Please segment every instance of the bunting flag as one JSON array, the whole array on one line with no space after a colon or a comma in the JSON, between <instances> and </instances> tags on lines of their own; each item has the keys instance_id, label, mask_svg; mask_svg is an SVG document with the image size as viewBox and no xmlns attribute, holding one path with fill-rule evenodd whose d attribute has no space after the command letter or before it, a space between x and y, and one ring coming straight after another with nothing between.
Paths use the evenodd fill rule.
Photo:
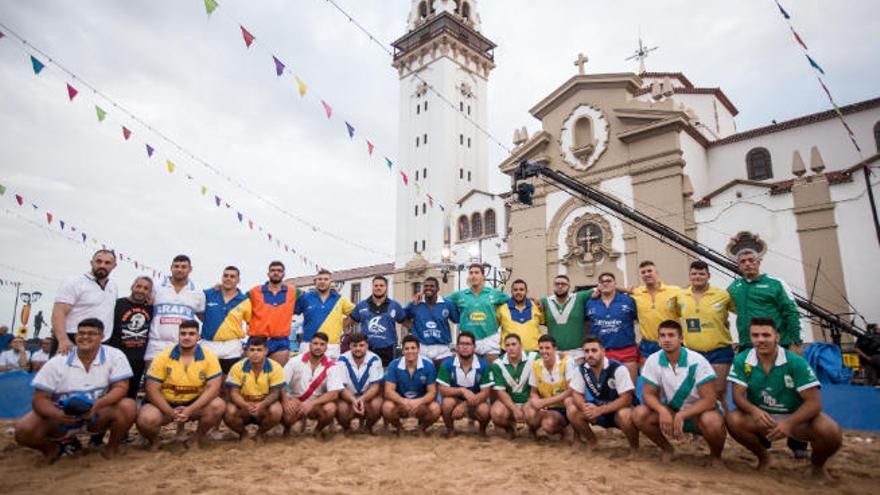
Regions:
<instances>
[{"instance_id":1,"label":"bunting flag","mask_svg":"<svg viewBox=\"0 0 880 495\"><path fill-rule=\"evenodd\" d=\"M5 195L6 189L6 187L4 185L0 184L0 196Z\"/></svg>"},{"instance_id":2,"label":"bunting flag","mask_svg":"<svg viewBox=\"0 0 880 495\"><path fill-rule=\"evenodd\" d=\"M49 224L51 224L53 219L53 215L51 213L47 212L46 215L48 225Z\"/></svg>"},{"instance_id":3,"label":"bunting flag","mask_svg":"<svg viewBox=\"0 0 880 495\"><path fill-rule=\"evenodd\" d=\"M809 54L805 54L806 58L808 59L809 63L813 68L817 70L823 75L825 75L825 72L818 64Z\"/></svg>"},{"instance_id":4,"label":"bunting flag","mask_svg":"<svg viewBox=\"0 0 880 495\"><path fill-rule=\"evenodd\" d=\"M73 100L78 93L78 91L68 83L67 84L67 90L70 101L74 101Z\"/></svg>"},{"instance_id":5,"label":"bunting flag","mask_svg":"<svg viewBox=\"0 0 880 495\"><path fill-rule=\"evenodd\" d=\"M60 227L63 231L65 227L65 222L63 220L59 220Z\"/></svg>"},{"instance_id":6,"label":"bunting flag","mask_svg":"<svg viewBox=\"0 0 880 495\"><path fill-rule=\"evenodd\" d=\"M386 163L389 170L390 171L392 170L393 164L391 160L389 158L385 157Z\"/></svg>"},{"instance_id":7,"label":"bunting flag","mask_svg":"<svg viewBox=\"0 0 880 495\"><path fill-rule=\"evenodd\" d=\"M218 4L216 0L204 0L204 1L206 12L209 15L214 12L214 11L218 6Z\"/></svg>"},{"instance_id":8,"label":"bunting flag","mask_svg":"<svg viewBox=\"0 0 880 495\"><path fill-rule=\"evenodd\" d=\"M273 55L272 57L275 65L276 73L277 76L281 76L284 72L285 66L277 57Z\"/></svg>"},{"instance_id":9,"label":"bunting flag","mask_svg":"<svg viewBox=\"0 0 880 495\"><path fill-rule=\"evenodd\" d=\"M86 241L87 237L86 233L81 233L82 241L84 244Z\"/></svg>"},{"instance_id":10,"label":"bunting flag","mask_svg":"<svg viewBox=\"0 0 880 495\"><path fill-rule=\"evenodd\" d=\"M400 170L400 175L405 186L406 184L407 186L409 180L407 175L405 172L401 171Z\"/></svg>"},{"instance_id":11,"label":"bunting flag","mask_svg":"<svg viewBox=\"0 0 880 495\"><path fill-rule=\"evenodd\" d=\"M795 30L790 25L790 30L797 43L805 50L808 50L807 46Z\"/></svg>"},{"instance_id":12,"label":"bunting flag","mask_svg":"<svg viewBox=\"0 0 880 495\"><path fill-rule=\"evenodd\" d=\"M99 122L103 122L105 120L106 116L106 112L100 107L96 105L95 107L96 111L97 118Z\"/></svg>"},{"instance_id":13,"label":"bunting flag","mask_svg":"<svg viewBox=\"0 0 880 495\"><path fill-rule=\"evenodd\" d=\"M152 156L154 152L154 148L148 144L146 144L146 151L148 155L148 157L152 157Z\"/></svg>"},{"instance_id":14,"label":"bunting flag","mask_svg":"<svg viewBox=\"0 0 880 495\"><path fill-rule=\"evenodd\" d=\"M345 124L350 138L353 138L355 131L354 127L348 122L346 120Z\"/></svg>"},{"instance_id":15,"label":"bunting flag","mask_svg":"<svg viewBox=\"0 0 880 495\"><path fill-rule=\"evenodd\" d=\"M421 188L419 184L418 183L414 183L415 191L416 189L416 194L419 195L421 194Z\"/></svg>"},{"instance_id":16,"label":"bunting flag","mask_svg":"<svg viewBox=\"0 0 880 495\"><path fill-rule=\"evenodd\" d=\"M0 38L1 40L4 36L5 38L5 35L1 30L0 33Z\"/></svg>"},{"instance_id":17,"label":"bunting flag","mask_svg":"<svg viewBox=\"0 0 880 495\"><path fill-rule=\"evenodd\" d=\"M248 221L248 225L250 230L253 230L253 221L249 219Z\"/></svg>"},{"instance_id":18,"label":"bunting flag","mask_svg":"<svg viewBox=\"0 0 880 495\"><path fill-rule=\"evenodd\" d=\"M270 242L272 239L272 235L271 233L267 233L268 239Z\"/></svg>"},{"instance_id":19,"label":"bunting flag","mask_svg":"<svg viewBox=\"0 0 880 495\"><path fill-rule=\"evenodd\" d=\"M207 187L202 185L201 187L200 185L200 191L201 195L206 195L207 191Z\"/></svg>"},{"instance_id":20,"label":"bunting flag","mask_svg":"<svg viewBox=\"0 0 880 495\"><path fill-rule=\"evenodd\" d=\"M250 48L255 39L255 38L247 29L242 26L240 26L245 44L246 44L247 48Z\"/></svg>"},{"instance_id":21,"label":"bunting flag","mask_svg":"<svg viewBox=\"0 0 880 495\"><path fill-rule=\"evenodd\" d=\"M789 20L790 16L778 1L779 0L775 0L777 6L780 12L783 16L785 19Z\"/></svg>"},{"instance_id":22,"label":"bunting flag","mask_svg":"<svg viewBox=\"0 0 880 495\"><path fill-rule=\"evenodd\" d=\"M373 156L372 155L374 149L374 145L368 140L366 140L367 147L369 156Z\"/></svg>"},{"instance_id":23,"label":"bunting flag","mask_svg":"<svg viewBox=\"0 0 880 495\"><path fill-rule=\"evenodd\" d=\"M169 160L167 160L166 163L168 172L171 173L173 173L175 168L175 164Z\"/></svg>"},{"instance_id":24,"label":"bunting flag","mask_svg":"<svg viewBox=\"0 0 880 495\"><path fill-rule=\"evenodd\" d=\"M298 87L298 91L301 97L305 96L305 95L307 91L307 87L305 83L298 77L294 76Z\"/></svg>"},{"instance_id":25,"label":"bunting flag","mask_svg":"<svg viewBox=\"0 0 880 495\"><path fill-rule=\"evenodd\" d=\"M122 130L123 134L125 140L129 140L131 135L131 131L127 128L128 127L122 126Z\"/></svg>"},{"instance_id":26,"label":"bunting flag","mask_svg":"<svg viewBox=\"0 0 880 495\"><path fill-rule=\"evenodd\" d=\"M431 207L433 207L433 197L429 194L427 194L427 196L430 208Z\"/></svg>"},{"instance_id":27,"label":"bunting flag","mask_svg":"<svg viewBox=\"0 0 880 495\"><path fill-rule=\"evenodd\" d=\"M23 198L20 194L16 194L15 196L17 203L18 201L19 206L22 206L23 204Z\"/></svg>"},{"instance_id":28,"label":"bunting flag","mask_svg":"<svg viewBox=\"0 0 880 495\"><path fill-rule=\"evenodd\" d=\"M33 69L35 75L39 75L45 66L43 63L33 56L31 55L30 57Z\"/></svg>"},{"instance_id":29,"label":"bunting flag","mask_svg":"<svg viewBox=\"0 0 880 495\"><path fill-rule=\"evenodd\" d=\"M215 201L217 207L219 207L221 203L221 199L220 197L215 195L214 197Z\"/></svg>"},{"instance_id":30,"label":"bunting flag","mask_svg":"<svg viewBox=\"0 0 880 495\"><path fill-rule=\"evenodd\" d=\"M321 103L325 111L327 117L329 120L332 116L332 108L323 100L321 100Z\"/></svg>"},{"instance_id":31,"label":"bunting flag","mask_svg":"<svg viewBox=\"0 0 880 495\"><path fill-rule=\"evenodd\" d=\"M239 212L236 212L237 217L239 222L241 223L243 220L243 214Z\"/></svg>"}]
</instances>

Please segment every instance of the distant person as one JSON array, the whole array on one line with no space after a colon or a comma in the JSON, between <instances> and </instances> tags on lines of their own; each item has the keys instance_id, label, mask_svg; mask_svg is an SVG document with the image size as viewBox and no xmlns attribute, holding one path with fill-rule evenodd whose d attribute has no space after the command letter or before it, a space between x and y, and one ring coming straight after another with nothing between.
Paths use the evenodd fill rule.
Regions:
<instances>
[{"instance_id":1,"label":"distant person","mask_svg":"<svg viewBox=\"0 0 880 495\"><path fill-rule=\"evenodd\" d=\"M237 433L242 441L247 435L246 426L252 424L259 426L255 437L259 440L264 440L266 433L280 423L283 413L281 398L285 384L283 367L268 357L267 339L261 335L248 338L247 349L247 357L241 360L230 369L226 382L229 399L224 417L224 421L230 429Z\"/></svg>"},{"instance_id":2,"label":"distant person","mask_svg":"<svg viewBox=\"0 0 880 495\"><path fill-rule=\"evenodd\" d=\"M180 325L185 321L194 321L199 313L203 313L205 309L205 294L191 281L192 264L190 258L186 255L181 254L174 257L170 268L171 276L165 278L159 285L154 285L152 299L154 311L149 334L145 360L150 361L167 349L177 345Z\"/></svg>"},{"instance_id":3,"label":"distant person","mask_svg":"<svg viewBox=\"0 0 880 495\"><path fill-rule=\"evenodd\" d=\"M145 355L153 310L153 306L147 302L152 293L153 287L152 279L145 276L139 276L133 282L130 295L116 300L113 331L108 344L122 351L125 355L132 369L132 376L129 381L128 398L136 399L141 386L141 382L145 371Z\"/></svg>"},{"instance_id":4,"label":"distant person","mask_svg":"<svg viewBox=\"0 0 880 495\"><path fill-rule=\"evenodd\" d=\"M349 316L353 321L360 324L360 332L368 337L369 350L379 356L383 366L387 366L394 358L394 353L399 340L396 324L404 321L407 315L402 306L397 302L387 297L388 280L382 275L372 278L372 295L356 305Z\"/></svg>"},{"instance_id":5,"label":"distant person","mask_svg":"<svg viewBox=\"0 0 880 495\"><path fill-rule=\"evenodd\" d=\"M40 370L51 357L51 352L53 341L51 337L41 339L40 348L34 351L30 355L30 368L32 372L36 372Z\"/></svg>"},{"instance_id":6,"label":"distant person","mask_svg":"<svg viewBox=\"0 0 880 495\"><path fill-rule=\"evenodd\" d=\"M441 408L437 401L436 369L431 361L419 355L419 340L411 334L402 339L403 349L403 357L395 359L389 366L384 379L384 391L383 414L384 421L394 427L398 436L402 434L403 429L401 418L413 417L417 418L420 432L425 435L428 429L441 416Z\"/></svg>"},{"instance_id":7,"label":"distant person","mask_svg":"<svg viewBox=\"0 0 880 495\"><path fill-rule=\"evenodd\" d=\"M34 333L33 338L39 338L42 329L45 324L45 321L42 310L39 310L35 316L34 321Z\"/></svg>"},{"instance_id":8,"label":"distant person","mask_svg":"<svg viewBox=\"0 0 880 495\"><path fill-rule=\"evenodd\" d=\"M11 342L10 348L4 351L0 352L0 372L5 372L18 370L29 371L29 356L24 346L24 340L19 337L14 337Z\"/></svg>"},{"instance_id":9,"label":"distant person","mask_svg":"<svg viewBox=\"0 0 880 495\"><path fill-rule=\"evenodd\" d=\"M13 335L9 333L9 327L3 324L0 328L0 352L7 349L13 338Z\"/></svg>"}]
</instances>

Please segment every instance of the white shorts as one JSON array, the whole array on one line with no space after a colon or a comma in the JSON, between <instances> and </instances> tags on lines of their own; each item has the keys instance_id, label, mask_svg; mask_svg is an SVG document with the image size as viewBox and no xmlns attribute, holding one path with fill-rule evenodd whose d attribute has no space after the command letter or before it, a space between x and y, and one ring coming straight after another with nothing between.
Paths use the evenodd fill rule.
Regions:
<instances>
[{"instance_id":1,"label":"white shorts","mask_svg":"<svg viewBox=\"0 0 880 495\"><path fill-rule=\"evenodd\" d=\"M241 358L243 346L241 341L236 339L223 341L200 340L199 343L202 347L211 351L216 355L218 359L232 359Z\"/></svg>"},{"instance_id":2,"label":"white shorts","mask_svg":"<svg viewBox=\"0 0 880 495\"><path fill-rule=\"evenodd\" d=\"M570 349L572 350L559 351L560 356L567 356L571 359L575 359L575 360L579 359L583 360L585 357L585 352L581 349Z\"/></svg>"},{"instance_id":3,"label":"white shorts","mask_svg":"<svg viewBox=\"0 0 880 495\"><path fill-rule=\"evenodd\" d=\"M327 344L325 355L331 359L337 359L340 355L340 344ZM309 352L309 343L302 343L299 348L298 355L302 355Z\"/></svg>"},{"instance_id":4,"label":"white shorts","mask_svg":"<svg viewBox=\"0 0 880 495\"><path fill-rule=\"evenodd\" d=\"M500 341L500 333L496 333L485 338L477 340L475 347L475 354L481 357L485 357L487 355L493 355L497 356L501 354Z\"/></svg>"},{"instance_id":5,"label":"white shorts","mask_svg":"<svg viewBox=\"0 0 880 495\"><path fill-rule=\"evenodd\" d=\"M438 361L452 355L452 352L449 344L433 344L429 345L420 345L420 355L425 358L434 361Z\"/></svg>"}]
</instances>

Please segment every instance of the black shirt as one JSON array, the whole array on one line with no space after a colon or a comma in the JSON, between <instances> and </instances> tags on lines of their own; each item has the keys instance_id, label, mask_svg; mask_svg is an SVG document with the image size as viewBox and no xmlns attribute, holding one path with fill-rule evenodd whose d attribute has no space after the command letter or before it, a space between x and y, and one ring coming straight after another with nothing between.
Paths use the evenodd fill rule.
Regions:
<instances>
[{"instance_id":1,"label":"black shirt","mask_svg":"<svg viewBox=\"0 0 880 495\"><path fill-rule=\"evenodd\" d=\"M120 298L116 300L113 332L109 341L110 345L123 351L129 360L143 360L147 344L153 309L153 305L135 303L126 298Z\"/></svg>"}]
</instances>

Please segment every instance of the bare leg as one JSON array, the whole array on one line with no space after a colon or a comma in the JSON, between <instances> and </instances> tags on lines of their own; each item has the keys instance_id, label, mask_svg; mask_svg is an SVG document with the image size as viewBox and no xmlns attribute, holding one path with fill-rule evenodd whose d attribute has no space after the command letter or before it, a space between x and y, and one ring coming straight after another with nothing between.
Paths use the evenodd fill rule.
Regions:
<instances>
[{"instance_id":1,"label":"bare leg","mask_svg":"<svg viewBox=\"0 0 880 495\"><path fill-rule=\"evenodd\" d=\"M258 419L259 423L259 427L257 433L257 439L263 440L268 432L280 423L283 413L283 408L279 402L275 402L269 406L269 408L263 411Z\"/></svg>"},{"instance_id":2,"label":"bare leg","mask_svg":"<svg viewBox=\"0 0 880 495\"><path fill-rule=\"evenodd\" d=\"M31 411L16 422L15 429L15 439L20 445L38 450L47 458L53 458L59 451L60 447L58 443L50 438L54 437L56 438L61 435L57 423L43 418L32 411Z\"/></svg>"},{"instance_id":3,"label":"bare leg","mask_svg":"<svg viewBox=\"0 0 880 495\"><path fill-rule=\"evenodd\" d=\"M137 428L141 435L148 440L151 450L158 450L160 446L158 437L161 427L169 422L158 408L151 404L147 403L142 406L137 416L136 423Z\"/></svg>"},{"instance_id":4,"label":"bare leg","mask_svg":"<svg viewBox=\"0 0 880 495\"><path fill-rule=\"evenodd\" d=\"M728 388L727 379L731 365L729 364L713 364L712 366L716 374L716 379L714 384L717 398L721 403L724 411L726 414L728 410L727 393Z\"/></svg>"},{"instance_id":5,"label":"bare leg","mask_svg":"<svg viewBox=\"0 0 880 495\"><path fill-rule=\"evenodd\" d=\"M632 418L634 425L662 450L661 459L662 462L668 462L672 460L672 454L675 452L673 447L662 433L659 426L659 415L655 412L646 406L640 405L633 410L632 414Z\"/></svg>"},{"instance_id":6,"label":"bare leg","mask_svg":"<svg viewBox=\"0 0 880 495\"><path fill-rule=\"evenodd\" d=\"M836 422L824 413L820 413L810 421L796 426L791 430L794 437L809 440L813 448L811 459L813 474L818 477L831 478L830 474L825 467L827 460L839 450L842 444L842 432Z\"/></svg>"},{"instance_id":7,"label":"bare leg","mask_svg":"<svg viewBox=\"0 0 880 495\"><path fill-rule=\"evenodd\" d=\"M615 422L624 434L626 437L631 451L636 451L639 447L639 432L633 421L631 408L626 407L617 411L615 414Z\"/></svg>"},{"instance_id":8,"label":"bare leg","mask_svg":"<svg viewBox=\"0 0 880 495\"><path fill-rule=\"evenodd\" d=\"M718 467L722 466L721 454L723 450L727 435L724 419L717 410L711 410L702 413L693 419L710 448L710 461L712 465Z\"/></svg>"},{"instance_id":9,"label":"bare leg","mask_svg":"<svg viewBox=\"0 0 880 495\"><path fill-rule=\"evenodd\" d=\"M269 358L279 363L282 367L286 364L289 359L289 350L284 350L276 351L270 354Z\"/></svg>"},{"instance_id":10,"label":"bare leg","mask_svg":"<svg viewBox=\"0 0 880 495\"><path fill-rule=\"evenodd\" d=\"M756 455L758 461L757 470L762 471L767 469L770 465L770 458L765 447L762 445L761 438L767 431L767 428L757 423L752 417L745 414L738 410L730 410L726 416L726 426L731 436L739 443Z\"/></svg>"},{"instance_id":11,"label":"bare leg","mask_svg":"<svg viewBox=\"0 0 880 495\"><path fill-rule=\"evenodd\" d=\"M420 431L423 435L427 433L427 429L433 424L434 424L441 415L441 406L436 401L432 401L427 406L423 405L417 408L415 412L415 415L418 419Z\"/></svg>"},{"instance_id":12,"label":"bare leg","mask_svg":"<svg viewBox=\"0 0 880 495\"><path fill-rule=\"evenodd\" d=\"M484 402L477 405L472 412L472 417L478 422L479 426L480 436L487 437L487 429L490 418L490 407L488 402Z\"/></svg>"}]
</instances>

